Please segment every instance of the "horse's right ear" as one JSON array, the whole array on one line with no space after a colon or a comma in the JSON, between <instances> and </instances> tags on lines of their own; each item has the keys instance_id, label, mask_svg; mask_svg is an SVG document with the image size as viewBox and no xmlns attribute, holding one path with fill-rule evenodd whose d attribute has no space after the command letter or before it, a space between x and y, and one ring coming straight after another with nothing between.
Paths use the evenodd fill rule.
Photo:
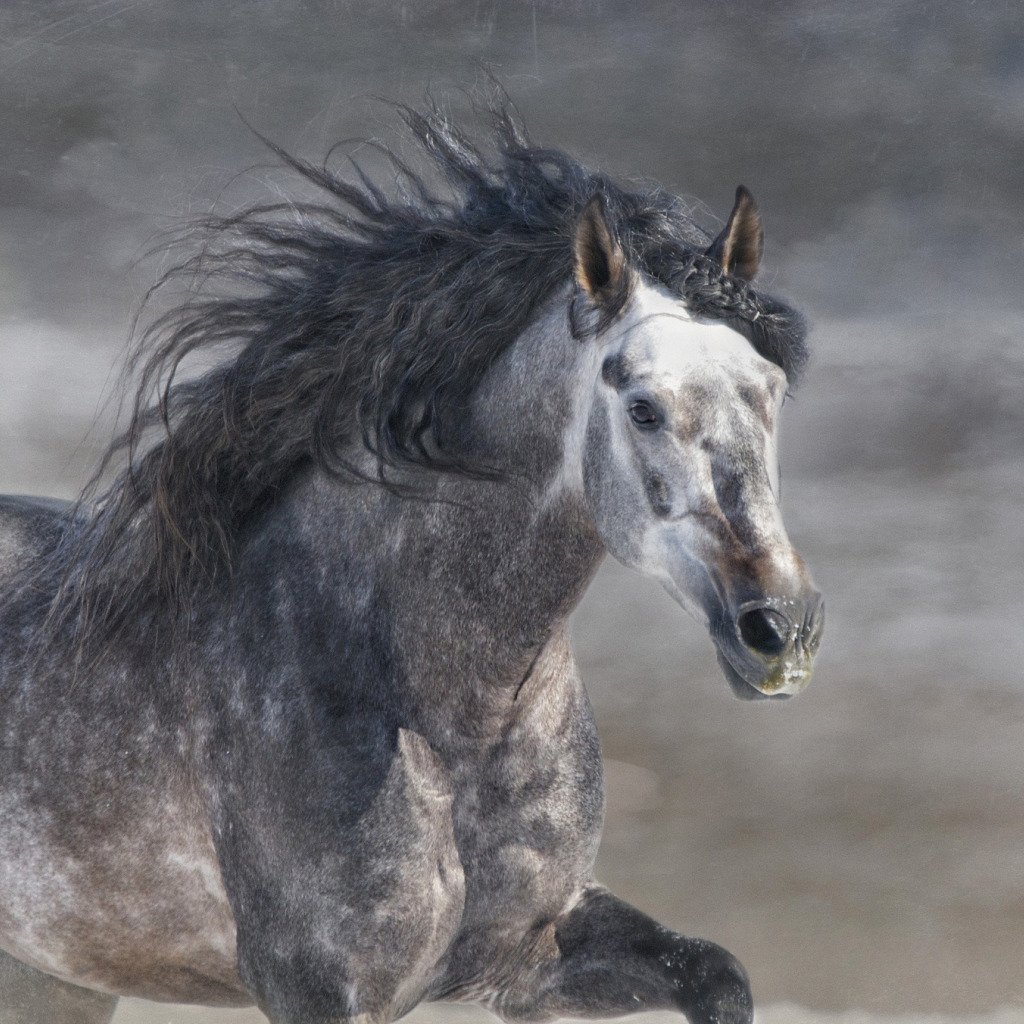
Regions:
<instances>
[{"instance_id":1,"label":"horse's right ear","mask_svg":"<svg viewBox=\"0 0 1024 1024\"><path fill-rule=\"evenodd\" d=\"M608 226L603 197L597 192L588 202L582 212L577 224L574 245L576 279L584 291L599 304L605 304L621 293L627 271L625 257L621 247Z\"/></svg>"},{"instance_id":2,"label":"horse's right ear","mask_svg":"<svg viewBox=\"0 0 1024 1024\"><path fill-rule=\"evenodd\" d=\"M734 206L725 227L710 245L705 254L720 264L724 272L745 281L750 281L757 273L764 250L764 233L760 214L752 195L744 186L740 185L736 189Z\"/></svg>"}]
</instances>

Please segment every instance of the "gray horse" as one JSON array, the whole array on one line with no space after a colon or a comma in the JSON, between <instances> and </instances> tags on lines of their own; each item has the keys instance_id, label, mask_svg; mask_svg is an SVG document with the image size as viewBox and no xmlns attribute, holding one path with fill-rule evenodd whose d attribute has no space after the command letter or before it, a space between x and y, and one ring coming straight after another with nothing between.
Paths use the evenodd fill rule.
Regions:
<instances>
[{"instance_id":1,"label":"gray horse","mask_svg":"<svg viewBox=\"0 0 1024 1024\"><path fill-rule=\"evenodd\" d=\"M202 252L179 267L198 286L144 331L136 356L141 383L129 427L109 451L125 468L75 506L13 496L0 504L0 1023L102 1024L121 995L218 1005L258 1005L274 1024L393 1021L423 1000L475 1001L510 1022L672 1008L698 1024L750 1022L753 1005L744 968L720 946L667 930L596 883L592 874L604 814L600 744L565 625L606 552L658 581L708 627L731 689L743 699L786 698L806 686L823 625L822 602L781 524L775 440L779 409L805 358L802 321L788 306L750 288L763 248L760 214L744 188L717 238L697 227L679 200L655 188L629 189L529 140L513 115L498 108L484 137L472 137L435 111L401 113L427 157L420 171L393 154L388 186L358 169L349 177L279 154L326 199L265 206L207 224Z\"/></svg>"}]
</instances>

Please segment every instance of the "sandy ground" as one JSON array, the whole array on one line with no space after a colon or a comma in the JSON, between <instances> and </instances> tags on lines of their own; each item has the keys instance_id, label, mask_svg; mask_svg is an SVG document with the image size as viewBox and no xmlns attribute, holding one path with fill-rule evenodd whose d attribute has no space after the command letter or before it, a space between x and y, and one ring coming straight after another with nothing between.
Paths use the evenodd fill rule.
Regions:
<instances>
[{"instance_id":1,"label":"sandy ground","mask_svg":"<svg viewBox=\"0 0 1024 1024\"><path fill-rule=\"evenodd\" d=\"M855 1011L837 1014L825 1014L782 1003L757 1011L754 1024L1024 1024L1024 1011L1002 1009L982 1016L956 1017L937 1015L886 1017ZM112 1024L263 1024L266 1020L259 1012L243 1010L219 1011L203 1011L188 1007L158 1006L130 1001L119 1009ZM448 1004L420 1008L404 1019L413 1024L483 1024L496 1019L483 1011ZM640 1024L678 1024L679 1017L665 1013L650 1013L623 1019Z\"/></svg>"}]
</instances>

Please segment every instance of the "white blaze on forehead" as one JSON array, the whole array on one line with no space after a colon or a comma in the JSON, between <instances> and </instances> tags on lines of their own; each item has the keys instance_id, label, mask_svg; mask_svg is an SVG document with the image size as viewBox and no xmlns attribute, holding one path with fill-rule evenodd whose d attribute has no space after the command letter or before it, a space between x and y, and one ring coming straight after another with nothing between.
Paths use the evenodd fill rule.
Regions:
<instances>
[{"instance_id":1,"label":"white blaze on forehead","mask_svg":"<svg viewBox=\"0 0 1024 1024\"><path fill-rule=\"evenodd\" d=\"M622 318L606 337L585 345L576 359L568 394L573 396L570 413L563 428L563 455L560 470L548 486L544 504L567 491L582 492L582 467L586 433L594 392L587 384L596 380L606 399L611 397L601 379L600 368L603 359L614 352L624 357L629 372L667 398L676 399L688 384L705 384L721 395L720 416L712 409L704 409L703 432L728 446L736 413L741 410L735 395L719 389L730 382L763 390L767 404L774 402L769 388L785 384L783 372L760 356L743 336L723 323L695 318L683 301L663 286L640 282ZM773 490L777 497L775 446L771 430L749 409L745 417L762 437ZM624 410L610 417L610 446L616 450L626 447ZM709 479L687 481L688 489L707 490Z\"/></svg>"},{"instance_id":2,"label":"white blaze on forehead","mask_svg":"<svg viewBox=\"0 0 1024 1024\"><path fill-rule=\"evenodd\" d=\"M700 408L699 434L687 439L677 438L677 444L697 445L701 438L724 451L753 444L763 461L768 487L751 489L745 513L765 536L784 536L780 513L777 441L777 410L786 385L784 371L761 356L745 337L725 324L696 318L679 298L663 287L643 284L638 290L623 323L620 350L630 374L667 398L687 403L686 388L693 385L705 387L719 399ZM697 472L698 459L685 487L694 506L701 494L713 494L709 465L705 473Z\"/></svg>"},{"instance_id":3,"label":"white blaze on forehead","mask_svg":"<svg viewBox=\"0 0 1024 1024\"><path fill-rule=\"evenodd\" d=\"M662 286L642 285L623 324L621 349L631 370L639 373L649 385L676 396L688 384L702 384L721 387L728 382L751 389L763 399L765 409L775 414L785 389L786 379L782 370L762 357L744 337L724 323L698 319L686 308L685 303ZM777 415L771 415L768 420L728 394L724 394L719 416L715 416L712 409L704 409L703 432L726 446L733 439L737 419L744 421L747 430L753 429L763 443L764 460L771 490L777 502L779 496L777 437Z\"/></svg>"},{"instance_id":4,"label":"white blaze on forehead","mask_svg":"<svg viewBox=\"0 0 1024 1024\"><path fill-rule=\"evenodd\" d=\"M686 307L685 303L662 286L641 285L622 324L622 350L636 358L653 380L659 380L674 388L687 381L696 379L712 368L731 368L744 378L763 377L763 360L744 337L724 323L698 319Z\"/></svg>"}]
</instances>

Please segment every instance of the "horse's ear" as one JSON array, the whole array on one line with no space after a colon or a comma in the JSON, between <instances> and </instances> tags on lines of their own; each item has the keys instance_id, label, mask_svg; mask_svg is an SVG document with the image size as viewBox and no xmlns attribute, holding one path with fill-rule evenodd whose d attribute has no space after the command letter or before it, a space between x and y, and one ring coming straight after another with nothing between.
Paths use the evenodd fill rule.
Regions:
<instances>
[{"instance_id":1,"label":"horse's ear","mask_svg":"<svg viewBox=\"0 0 1024 1024\"><path fill-rule=\"evenodd\" d=\"M574 243L575 265L575 276L581 287L598 303L609 301L621 291L626 276L626 263L623 251L609 228L605 214L604 200L600 193L596 193L588 202L581 214L577 225Z\"/></svg>"},{"instance_id":2,"label":"horse's ear","mask_svg":"<svg viewBox=\"0 0 1024 1024\"><path fill-rule=\"evenodd\" d=\"M718 262L725 273L745 281L751 280L757 272L763 252L764 236L760 214L752 195L744 186L740 185L736 191L734 206L725 227L706 251L706 255Z\"/></svg>"}]
</instances>

